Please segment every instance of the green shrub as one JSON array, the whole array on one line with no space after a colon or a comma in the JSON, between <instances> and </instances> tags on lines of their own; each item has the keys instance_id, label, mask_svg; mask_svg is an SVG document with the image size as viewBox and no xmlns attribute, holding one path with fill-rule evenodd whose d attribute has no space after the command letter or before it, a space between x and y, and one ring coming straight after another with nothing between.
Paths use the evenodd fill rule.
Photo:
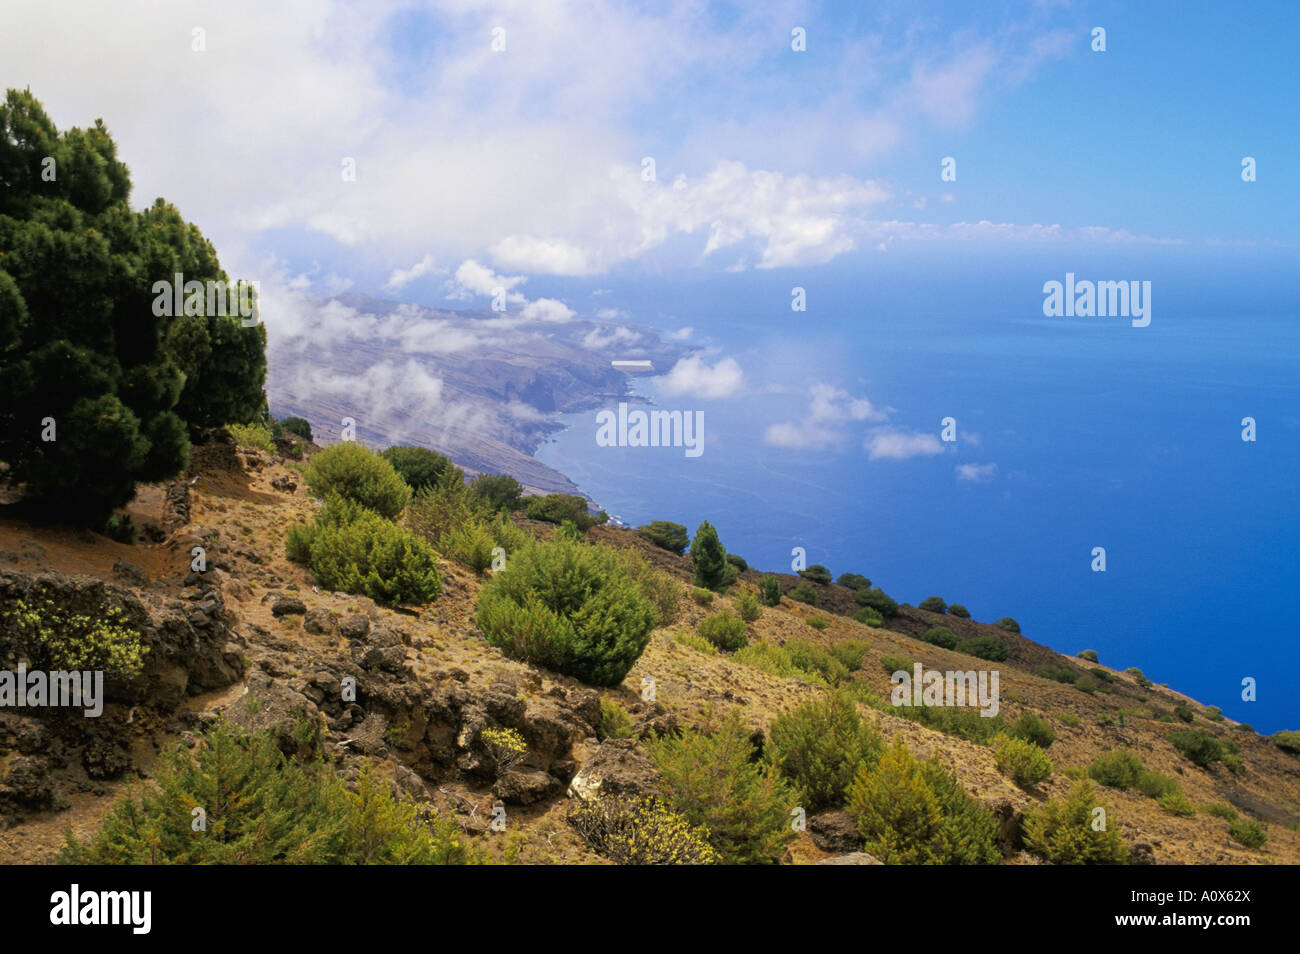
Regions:
<instances>
[{"instance_id":1,"label":"green shrub","mask_svg":"<svg viewBox=\"0 0 1300 954\"><path fill-rule=\"evenodd\" d=\"M714 593L707 589L700 587L694 587L691 591L691 597L697 604L703 606L712 604Z\"/></svg>"},{"instance_id":2,"label":"green shrub","mask_svg":"<svg viewBox=\"0 0 1300 954\"><path fill-rule=\"evenodd\" d=\"M841 574L837 581L841 585L855 590L860 589L867 589L871 587L871 582L867 577L852 572Z\"/></svg>"},{"instance_id":3,"label":"green shrub","mask_svg":"<svg viewBox=\"0 0 1300 954\"><path fill-rule=\"evenodd\" d=\"M767 754L772 762L798 791L802 806L809 812L839 804L844 800L845 791L861 766L874 767L884 747L878 732L863 721L853 700L843 692L831 692L803 704L794 710L781 715L772 723Z\"/></svg>"},{"instance_id":4,"label":"green shrub","mask_svg":"<svg viewBox=\"0 0 1300 954\"><path fill-rule=\"evenodd\" d=\"M1218 722L1224 721L1224 717L1220 708L1216 706L1209 706L1204 710L1204 714L1207 719Z\"/></svg>"},{"instance_id":5,"label":"green shrub","mask_svg":"<svg viewBox=\"0 0 1300 954\"><path fill-rule=\"evenodd\" d=\"M1207 804L1200 809L1203 813L1232 821L1236 821L1239 817L1238 813L1231 805L1221 802Z\"/></svg>"},{"instance_id":6,"label":"green shrub","mask_svg":"<svg viewBox=\"0 0 1300 954\"><path fill-rule=\"evenodd\" d=\"M733 660L778 677L799 679L806 682L824 686L829 685L818 672L805 670L796 666L790 654L785 648L764 642L754 642L739 650L732 656Z\"/></svg>"},{"instance_id":7,"label":"green shrub","mask_svg":"<svg viewBox=\"0 0 1300 954\"><path fill-rule=\"evenodd\" d=\"M444 537L439 546L443 554L456 562L468 567L480 576L491 566L496 542L487 527L480 522L474 521L463 524Z\"/></svg>"},{"instance_id":8,"label":"green shrub","mask_svg":"<svg viewBox=\"0 0 1300 954\"><path fill-rule=\"evenodd\" d=\"M1016 620L1010 617L1003 617L994 624L998 627L1006 631L1016 634L1020 634L1021 630L1020 626Z\"/></svg>"},{"instance_id":9,"label":"green shrub","mask_svg":"<svg viewBox=\"0 0 1300 954\"><path fill-rule=\"evenodd\" d=\"M744 647L748 642L745 623L740 618L733 616L729 610L723 609L704 618L698 625L698 633L722 651L731 652Z\"/></svg>"},{"instance_id":10,"label":"green shrub","mask_svg":"<svg viewBox=\"0 0 1300 954\"><path fill-rule=\"evenodd\" d=\"M694 568L694 585L713 590L721 590L736 578L736 570L726 562L726 550L721 543L714 527L707 521L703 521L699 526L690 547L690 554Z\"/></svg>"},{"instance_id":11,"label":"green shrub","mask_svg":"<svg viewBox=\"0 0 1300 954\"><path fill-rule=\"evenodd\" d=\"M582 538L582 532L572 520L566 518L559 523L555 533L556 540L565 540L571 542L579 542Z\"/></svg>"},{"instance_id":12,"label":"green shrub","mask_svg":"<svg viewBox=\"0 0 1300 954\"><path fill-rule=\"evenodd\" d=\"M759 580L759 591L761 602L766 606L778 606L781 601L781 588L779 579L771 574L766 574Z\"/></svg>"},{"instance_id":13,"label":"green shrub","mask_svg":"<svg viewBox=\"0 0 1300 954\"><path fill-rule=\"evenodd\" d=\"M1097 667L1088 670L1100 683L1111 683L1115 681L1114 675L1106 669Z\"/></svg>"},{"instance_id":14,"label":"green shrub","mask_svg":"<svg viewBox=\"0 0 1300 954\"><path fill-rule=\"evenodd\" d=\"M656 567L633 549L626 548L615 551L629 578L655 609L656 617L655 626L660 627L672 625L678 618L683 587L674 577Z\"/></svg>"},{"instance_id":15,"label":"green shrub","mask_svg":"<svg viewBox=\"0 0 1300 954\"><path fill-rule=\"evenodd\" d=\"M812 585L805 581L801 581L789 592L788 596L793 600L813 606L818 605L819 597L817 590Z\"/></svg>"},{"instance_id":16,"label":"green shrub","mask_svg":"<svg viewBox=\"0 0 1300 954\"><path fill-rule=\"evenodd\" d=\"M257 449L269 454L275 454L276 450L270 429L265 424L259 423L245 425L235 424L227 425L227 429L238 445Z\"/></svg>"},{"instance_id":17,"label":"green shrub","mask_svg":"<svg viewBox=\"0 0 1300 954\"><path fill-rule=\"evenodd\" d=\"M1290 754L1300 756L1300 731L1294 730L1280 730L1272 737L1275 745Z\"/></svg>"},{"instance_id":18,"label":"green shrub","mask_svg":"<svg viewBox=\"0 0 1300 954\"><path fill-rule=\"evenodd\" d=\"M937 613L946 613L947 609L946 603L940 596L932 596L923 600L918 606L919 609Z\"/></svg>"},{"instance_id":19,"label":"green shrub","mask_svg":"<svg viewBox=\"0 0 1300 954\"><path fill-rule=\"evenodd\" d=\"M307 565L322 589L361 594L383 604L420 604L434 601L441 592L441 579L437 571L435 554L425 541L380 515L333 495L311 525L297 525L291 528L285 541L288 559Z\"/></svg>"},{"instance_id":20,"label":"green shrub","mask_svg":"<svg viewBox=\"0 0 1300 954\"><path fill-rule=\"evenodd\" d=\"M809 617L807 623L809 626L817 630L825 630L829 625L828 620L823 617Z\"/></svg>"},{"instance_id":21,"label":"green shrub","mask_svg":"<svg viewBox=\"0 0 1300 954\"><path fill-rule=\"evenodd\" d=\"M835 686L849 678L849 669L827 650L821 646L803 639L791 639L786 642L783 648L789 655L793 663L798 669L819 674L828 685Z\"/></svg>"},{"instance_id":22,"label":"green shrub","mask_svg":"<svg viewBox=\"0 0 1300 954\"><path fill-rule=\"evenodd\" d=\"M57 605L53 600L33 596L31 600L15 599L0 608L0 633L19 660L25 661L31 670L52 671L103 671L110 674L133 677L142 673L149 647L143 644L141 634L129 625L123 611L115 606L109 606L92 615L76 613Z\"/></svg>"},{"instance_id":23,"label":"green shrub","mask_svg":"<svg viewBox=\"0 0 1300 954\"><path fill-rule=\"evenodd\" d=\"M855 598L858 605L871 608L886 618L898 615L899 608L897 603L883 592L879 587L868 589L860 589L855 593Z\"/></svg>"},{"instance_id":24,"label":"green shrub","mask_svg":"<svg viewBox=\"0 0 1300 954\"><path fill-rule=\"evenodd\" d=\"M278 422L284 431L296 435L309 443L313 440L312 430L310 424L306 419L295 416L291 416L282 419Z\"/></svg>"},{"instance_id":25,"label":"green shrub","mask_svg":"<svg viewBox=\"0 0 1300 954\"><path fill-rule=\"evenodd\" d=\"M678 736L655 739L648 744L649 753L661 775L670 805L692 825L709 831L708 839L725 864L772 864L778 861L789 841L796 836L790 825L791 810L799 804L793 788L773 765L757 758L750 732L733 712L713 734L688 729Z\"/></svg>"},{"instance_id":26,"label":"green shrub","mask_svg":"<svg viewBox=\"0 0 1300 954\"><path fill-rule=\"evenodd\" d=\"M995 763L999 772L1011 779L1019 788L1031 789L1049 776L1052 770L1051 762L1038 746L1023 738L1004 735L994 738L992 743L995 754Z\"/></svg>"},{"instance_id":27,"label":"green shrub","mask_svg":"<svg viewBox=\"0 0 1300 954\"><path fill-rule=\"evenodd\" d=\"M677 631L672 634L675 641L688 646L700 652L715 656L718 651L714 645L693 631Z\"/></svg>"},{"instance_id":28,"label":"green shrub","mask_svg":"<svg viewBox=\"0 0 1300 954\"><path fill-rule=\"evenodd\" d=\"M829 570L824 566L817 563L806 568L797 571L798 575L805 579L821 585L826 585L832 582L833 577Z\"/></svg>"},{"instance_id":29,"label":"green shrub","mask_svg":"<svg viewBox=\"0 0 1300 954\"><path fill-rule=\"evenodd\" d=\"M897 654L884 654L880 661L882 667L886 673L891 674L900 671L906 671L910 676L913 672L913 661L908 657Z\"/></svg>"},{"instance_id":30,"label":"green shrub","mask_svg":"<svg viewBox=\"0 0 1300 954\"><path fill-rule=\"evenodd\" d=\"M1188 817L1196 814L1196 806L1184 792L1176 784L1174 788L1156 797L1157 804L1165 811L1177 816Z\"/></svg>"},{"instance_id":31,"label":"green shrub","mask_svg":"<svg viewBox=\"0 0 1300 954\"><path fill-rule=\"evenodd\" d=\"M1034 673L1039 677L1066 684L1073 684L1078 677L1078 673L1072 668L1056 664L1048 664L1037 668Z\"/></svg>"},{"instance_id":32,"label":"green shrub","mask_svg":"<svg viewBox=\"0 0 1300 954\"><path fill-rule=\"evenodd\" d=\"M690 542L687 528L683 525L667 521L653 521L637 528L638 535L655 545L672 553L683 554Z\"/></svg>"},{"instance_id":33,"label":"green shrub","mask_svg":"<svg viewBox=\"0 0 1300 954\"><path fill-rule=\"evenodd\" d=\"M980 635L962 640L958 643L957 650L965 654L992 661L1005 661L1009 655L1009 650L999 637L991 635Z\"/></svg>"},{"instance_id":34,"label":"green shrub","mask_svg":"<svg viewBox=\"0 0 1300 954\"><path fill-rule=\"evenodd\" d=\"M1087 674L1080 674L1074 681L1075 688L1083 692L1090 694L1096 692L1099 687L1098 682L1091 676Z\"/></svg>"},{"instance_id":35,"label":"green shrub","mask_svg":"<svg viewBox=\"0 0 1300 954\"><path fill-rule=\"evenodd\" d=\"M1055 739L1055 733L1050 724L1047 720L1030 711L1025 711L1016 721L1009 732L1014 737L1026 740L1044 749L1049 748Z\"/></svg>"},{"instance_id":36,"label":"green shrub","mask_svg":"<svg viewBox=\"0 0 1300 954\"><path fill-rule=\"evenodd\" d=\"M378 455L390 464L393 469L414 492L437 485L449 471L457 470L449 459L427 448L404 446L391 446ZM463 471L460 478L463 482Z\"/></svg>"},{"instance_id":37,"label":"green shrub","mask_svg":"<svg viewBox=\"0 0 1300 954\"><path fill-rule=\"evenodd\" d=\"M1202 730L1176 730L1167 736L1168 741L1184 756L1200 767L1207 767L1215 761L1222 760L1227 752L1226 748L1219 740Z\"/></svg>"},{"instance_id":38,"label":"green shrub","mask_svg":"<svg viewBox=\"0 0 1300 954\"><path fill-rule=\"evenodd\" d=\"M861 669L869 646L867 642L854 639L847 639L838 642L831 646L830 651L833 657L841 663L850 673Z\"/></svg>"},{"instance_id":39,"label":"green shrub","mask_svg":"<svg viewBox=\"0 0 1300 954\"><path fill-rule=\"evenodd\" d=\"M524 487L513 476L501 474L489 474L483 473L472 478L468 485L470 494L481 502L485 507L493 512L502 513L511 512L519 508Z\"/></svg>"},{"instance_id":40,"label":"green shrub","mask_svg":"<svg viewBox=\"0 0 1300 954\"><path fill-rule=\"evenodd\" d=\"M1170 777L1144 769L1139 772L1135 787L1144 795L1150 798L1157 799L1172 791L1181 790L1177 781Z\"/></svg>"},{"instance_id":41,"label":"green shrub","mask_svg":"<svg viewBox=\"0 0 1300 954\"><path fill-rule=\"evenodd\" d=\"M1043 805L1026 813L1024 825L1025 847L1032 853L1053 864L1125 864L1128 858L1128 851L1118 834L1108 809L1105 825L1095 828L1093 809L1098 807L1092 785L1083 780L1077 783L1064 798L1054 798Z\"/></svg>"},{"instance_id":42,"label":"green shrub","mask_svg":"<svg viewBox=\"0 0 1300 954\"><path fill-rule=\"evenodd\" d=\"M220 722L206 732L192 750L178 743L160 754L152 772L155 784L118 800L95 834L82 844L70 833L60 864L461 864L482 862L482 855L467 844L457 825L392 792L390 785L364 765L355 792L349 792L339 777L322 763L289 761L281 752L273 732L249 736ZM190 806L202 806L206 813L206 831L193 831Z\"/></svg>"},{"instance_id":43,"label":"green shrub","mask_svg":"<svg viewBox=\"0 0 1300 954\"><path fill-rule=\"evenodd\" d=\"M1180 720L1186 723L1190 723L1194 721L1195 716L1192 710L1188 707L1184 705L1176 705L1174 709L1174 715Z\"/></svg>"},{"instance_id":44,"label":"green shrub","mask_svg":"<svg viewBox=\"0 0 1300 954\"><path fill-rule=\"evenodd\" d=\"M949 735L979 744L989 744L996 735L1006 731L1005 720L1000 716L984 717L978 709L947 706L900 706L891 708L892 713Z\"/></svg>"},{"instance_id":45,"label":"green shrub","mask_svg":"<svg viewBox=\"0 0 1300 954\"><path fill-rule=\"evenodd\" d=\"M527 518L559 524L567 519L573 522L577 529L585 533L592 526L605 523L609 517L603 511L593 516L589 511L587 501L582 496L556 493L543 496L533 496L524 499L524 511Z\"/></svg>"},{"instance_id":46,"label":"green shrub","mask_svg":"<svg viewBox=\"0 0 1300 954\"><path fill-rule=\"evenodd\" d=\"M1077 653L1077 658L1083 659L1087 661L1095 663L1099 662L1099 657L1097 652L1093 650L1085 650Z\"/></svg>"},{"instance_id":47,"label":"green shrub","mask_svg":"<svg viewBox=\"0 0 1300 954\"><path fill-rule=\"evenodd\" d=\"M1231 837L1239 843L1248 848L1257 848L1262 846L1267 839L1266 829L1256 820L1240 820L1230 824L1228 830Z\"/></svg>"},{"instance_id":48,"label":"green shrub","mask_svg":"<svg viewBox=\"0 0 1300 954\"><path fill-rule=\"evenodd\" d=\"M996 824L991 813L970 798L953 777L934 759L918 764L902 742L896 742L880 756L873 768L861 764L847 793L848 809L864 839L864 850L886 864L996 864L1001 860L996 845Z\"/></svg>"},{"instance_id":49,"label":"green shrub","mask_svg":"<svg viewBox=\"0 0 1300 954\"><path fill-rule=\"evenodd\" d=\"M744 590L738 594L735 600L735 606L741 618L746 622L755 622L762 615L762 608L758 598L752 591Z\"/></svg>"},{"instance_id":50,"label":"green shrub","mask_svg":"<svg viewBox=\"0 0 1300 954\"><path fill-rule=\"evenodd\" d=\"M880 613L869 607L862 607L855 612L852 618L858 622L875 628L879 628L883 626L884 620Z\"/></svg>"},{"instance_id":51,"label":"green shrub","mask_svg":"<svg viewBox=\"0 0 1300 954\"><path fill-rule=\"evenodd\" d=\"M960 604L950 604L947 608L948 613L959 618L968 619L970 618L970 613L964 605Z\"/></svg>"},{"instance_id":52,"label":"green shrub","mask_svg":"<svg viewBox=\"0 0 1300 954\"><path fill-rule=\"evenodd\" d=\"M576 800L567 813L567 820L592 850L620 865L700 865L717 864L720 858L709 843L707 830L693 825L657 798L638 798L607 796L598 796L585 800Z\"/></svg>"},{"instance_id":53,"label":"green shrub","mask_svg":"<svg viewBox=\"0 0 1300 954\"><path fill-rule=\"evenodd\" d=\"M955 634L949 629L945 627L931 627L921 638L928 643L934 644L946 649L955 649L958 644L958 640Z\"/></svg>"},{"instance_id":54,"label":"green shrub","mask_svg":"<svg viewBox=\"0 0 1300 954\"><path fill-rule=\"evenodd\" d=\"M390 520L396 518L411 501L411 490L386 459L357 443L349 441L331 445L313 456L305 472L305 480L314 495L323 499L336 495Z\"/></svg>"},{"instance_id":55,"label":"green shrub","mask_svg":"<svg viewBox=\"0 0 1300 954\"><path fill-rule=\"evenodd\" d=\"M479 593L476 621L490 643L513 657L598 685L618 685L647 646L657 616L655 609L631 579L618 555L606 548L565 541L536 542L513 556L505 570L494 575Z\"/></svg>"},{"instance_id":56,"label":"green shrub","mask_svg":"<svg viewBox=\"0 0 1300 954\"><path fill-rule=\"evenodd\" d=\"M139 538L139 532L129 514L112 514L104 522L101 528L101 533L113 541L129 545L135 545Z\"/></svg>"},{"instance_id":57,"label":"green shrub","mask_svg":"<svg viewBox=\"0 0 1300 954\"><path fill-rule=\"evenodd\" d=\"M600 702L600 717L595 727L598 740L631 738L635 735L630 715L619 703L613 700L602 698Z\"/></svg>"},{"instance_id":58,"label":"green shrub","mask_svg":"<svg viewBox=\"0 0 1300 954\"><path fill-rule=\"evenodd\" d=\"M1065 712L1057 713L1057 719L1063 724L1072 728L1078 728L1080 725L1080 720L1078 716L1072 713Z\"/></svg>"},{"instance_id":59,"label":"green shrub","mask_svg":"<svg viewBox=\"0 0 1300 954\"><path fill-rule=\"evenodd\" d=\"M1232 728L1236 731L1240 731L1244 733L1248 733L1255 734L1255 730L1252 725L1244 723L1239 723Z\"/></svg>"},{"instance_id":60,"label":"green shrub","mask_svg":"<svg viewBox=\"0 0 1300 954\"><path fill-rule=\"evenodd\" d=\"M1149 688L1151 684L1150 680L1146 678L1142 670L1136 667L1129 667L1124 671L1129 675L1133 677L1136 682L1144 688Z\"/></svg>"},{"instance_id":61,"label":"green shrub","mask_svg":"<svg viewBox=\"0 0 1300 954\"><path fill-rule=\"evenodd\" d=\"M434 485L425 486L413 495L406 517L406 523L433 545L437 546L452 533L468 523L490 521L493 515L481 499L471 494L460 469L452 467L447 469Z\"/></svg>"},{"instance_id":62,"label":"green shrub","mask_svg":"<svg viewBox=\"0 0 1300 954\"><path fill-rule=\"evenodd\" d=\"M1119 749L1104 753L1097 757L1088 769L1090 777L1108 787L1124 790L1134 787L1144 769L1140 757L1126 749Z\"/></svg>"},{"instance_id":63,"label":"green shrub","mask_svg":"<svg viewBox=\"0 0 1300 954\"><path fill-rule=\"evenodd\" d=\"M727 563L733 567L739 572L744 572L749 569L747 562L741 557L735 554L728 553L725 558Z\"/></svg>"}]
</instances>

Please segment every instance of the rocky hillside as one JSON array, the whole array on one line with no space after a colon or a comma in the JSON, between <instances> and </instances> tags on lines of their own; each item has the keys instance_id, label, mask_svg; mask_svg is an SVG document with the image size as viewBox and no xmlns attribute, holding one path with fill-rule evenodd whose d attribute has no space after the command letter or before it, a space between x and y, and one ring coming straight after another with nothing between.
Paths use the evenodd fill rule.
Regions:
<instances>
[{"instance_id":1,"label":"rocky hillside","mask_svg":"<svg viewBox=\"0 0 1300 954\"><path fill-rule=\"evenodd\" d=\"M815 680L766 670L704 645L694 634L698 622L756 584L761 574L747 570L736 587L703 606L690 597L691 560L654 547L629 530L595 526L587 535L599 543L635 549L683 582L678 619L654 632L647 649L621 684L604 690L510 659L488 645L474 622L481 579L464 566L442 560L442 595L428 606L390 610L356 595L320 591L308 571L285 558L284 538L290 525L310 519L320 506L303 491L300 464L230 444L199 448L191 476L141 493L130 509L144 541L130 546L90 533L33 526L11 515L0 517L0 606L43 597L90 616L118 607L149 648L145 669L133 679L109 683L103 716L0 709L0 844L9 862L48 863L62 844L65 826L82 838L96 829L117 796L147 779L162 747L187 742L218 719L275 733L284 752L314 745L350 779L368 762L417 800L430 802L496 857L530 863L604 863L566 819L570 804L592 793L646 795L662 791L662 780L641 739L713 724L734 711L760 740L778 715L828 691ZM1266 844L1249 849L1228 835L1229 821L1213 813L1174 814L1135 789L1103 791L1134 863L1300 863L1300 762L1267 738L1210 717L1198 703L1129 674L1071 659L991 625L905 607L881 629L853 621L853 591L828 583L814 608L785 598L748 626L750 644L866 642L862 666L849 675L860 699L889 698L888 655L943 669L998 668L1002 719L1011 723L1026 711L1043 716L1055 731L1051 776L1027 792L999 772L992 748L863 702L859 711L889 742L902 739L917 757L933 755L997 818L999 847L1009 863L1038 863L1021 845L1025 809L1065 793L1101 754L1125 747L1149 769L1176 779L1195 806L1220 804L1267 827ZM783 854L786 862L869 861L849 814L837 809L813 813ZM1192 710L1193 728L1235 741L1241 765L1197 767L1168 742L1168 734L1187 725L1168 716L1179 707ZM939 623L960 636L995 635L1010 651L1007 661L988 664L918 638ZM489 725L514 729L527 743L523 761L502 774L480 731ZM630 716L629 730L601 740L602 702L619 704ZM1037 675L1046 665L1094 676L1098 692ZM204 547L209 569L200 575L190 568L194 547ZM504 831L492 831L493 808L504 805ZM548 536L554 527L518 520L529 531ZM653 702L642 696L653 679Z\"/></svg>"}]
</instances>

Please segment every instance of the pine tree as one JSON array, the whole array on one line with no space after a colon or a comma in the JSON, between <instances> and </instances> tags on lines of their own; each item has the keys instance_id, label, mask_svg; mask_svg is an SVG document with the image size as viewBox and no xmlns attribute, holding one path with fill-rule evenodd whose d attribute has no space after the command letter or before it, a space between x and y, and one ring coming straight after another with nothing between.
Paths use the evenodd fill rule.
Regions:
<instances>
[{"instance_id":1,"label":"pine tree","mask_svg":"<svg viewBox=\"0 0 1300 954\"><path fill-rule=\"evenodd\" d=\"M690 553L694 566L694 584L713 590L719 590L725 585L729 566L726 560L726 552L719 539L715 528L705 520L698 527L690 548Z\"/></svg>"}]
</instances>

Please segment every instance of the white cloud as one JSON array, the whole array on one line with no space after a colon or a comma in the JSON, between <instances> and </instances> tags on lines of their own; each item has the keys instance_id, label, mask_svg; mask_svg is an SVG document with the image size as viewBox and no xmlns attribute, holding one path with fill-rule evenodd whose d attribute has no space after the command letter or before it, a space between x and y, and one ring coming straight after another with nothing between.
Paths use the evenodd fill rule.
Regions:
<instances>
[{"instance_id":1,"label":"white cloud","mask_svg":"<svg viewBox=\"0 0 1300 954\"><path fill-rule=\"evenodd\" d=\"M998 469L996 463L989 463L980 465L972 464L961 464L956 467L957 480L975 482L987 482L993 479Z\"/></svg>"},{"instance_id":2,"label":"white cloud","mask_svg":"<svg viewBox=\"0 0 1300 954\"><path fill-rule=\"evenodd\" d=\"M523 320L556 323L568 322L575 316L575 312L559 300L548 298L540 298L527 303L521 311L520 316Z\"/></svg>"},{"instance_id":3,"label":"white cloud","mask_svg":"<svg viewBox=\"0 0 1300 954\"><path fill-rule=\"evenodd\" d=\"M689 326L685 326L667 334L668 340L679 341L689 340L694 335L694 328Z\"/></svg>"},{"instance_id":4,"label":"white cloud","mask_svg":"<svg viewBox=\"0 0 1300 954\"><path fill-rule=\"evenodd\" d=\"M620 326L609 328L597 327L592 329L583 339L584 346L591 350L601 351L616 345L621 346L634 344L642 339L642 334L629 328Z\"/></svg>"},{"instance_id":5,"label":"white cloud","mask_svg":"<svg viewBox=\"0 0 1300 954\"><path fill-rule=\"evenodd\" d=\"M920 456L931 456L943 453L943 446L935 435L922 433L908 433L881 429L868 436L865 445L871 460L882 459L900 460Z\"/></svg>"},{"instance_id":6,"label":"white cloud","mask_svg":"<svg viewBox=\"0 0 1300 954\"><path fill-rule=\"evenodd\" d=\"M499 290L505 290L507 302L521 303L526 300L522 294L511 290L527 280L524 276L501 276L472 258L463 262L457 269L449 286L448 298L468 300L476 296L495 296Z\"/></svg>"},{"instance_id":7,"label":"white cloud","mask_svg":"<svg viewBox=\"0 0 1300 954\"><path fill-rule=\"evenodd\" d=\"M509 236L494 245L490 251L494 261L498 266L512 270L540 274L579 276L592 274L595 270L584 251L572 243L557 239L540 239L529 236Z\"/></svg>"},{"instance_id":8,"label":"white cloud","mask_svg":"<svg viewBox=\"0 0 1300 954\"><path fill-rule=\"evenodd\" d=\"M665 394L676 395L686 394L703 398L722 398L731 396L739 390L743 383L743 371L734 358L723 358L710 367L698 354L679 359L670 371L657 379Z\"/></svg>"},{"instance_id":9,"label":"white cloud","mask_svg":"<svg viewBox=\"0 0 1300 954\"><path fill-rule=\"evenodd\" d=\"M386 290L394 292L399 291L411 282L427 274L434 269L435 263L432 254L426 254L421 260L407 269L396 269L392 271L384 286Z\"/></svg>"}]
</instances>

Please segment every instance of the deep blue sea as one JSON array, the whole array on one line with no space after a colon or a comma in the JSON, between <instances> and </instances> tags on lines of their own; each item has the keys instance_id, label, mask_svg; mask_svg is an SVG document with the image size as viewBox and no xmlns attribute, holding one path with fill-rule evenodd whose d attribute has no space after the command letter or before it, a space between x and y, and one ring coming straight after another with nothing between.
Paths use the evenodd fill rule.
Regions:
<instances>
[{"instance_id":1,"label":"deep blue sea","mask_svg":"<svg viewBox=\"0 0 1300 954\"><path fill-rule=\"evenodd\" d=\"M689 460L680 448L597 447L595 412L565 416L567 428L537 454L628 525L666 518L694 528L706 518L716 526L725 545L760 569L789 569L792 547L805 547L808 562L864 574L900 602L917 603L931 594L965 604L978 621L1015 616L1026 636L1069 654L1092 648L1111 667L1133 667L1265 732L1300 727L1300 701L1295 694L1297 573L1300 568L1300 373L1300 304L1293 261L1206 251L1135 256L1127 249L1089 254L1042 253L1011 268L977 260L947 261L936 251L933 258L883 263L866 272L822 268L803 282L784 273L701 277L697 283L616 282L612 296L638 320L666 331L689 324L711 360L734 356L745 372L745 386L728 398L662 394L654 377L632 383L659 408L705 411L704 454ZM767 426L807 417L809 388L821 381L890 409L887 427L938 435L942 417L957 418L958 441L939 455L871 461L863 444L873 422L845 423L838 446L793 450L764 443ZM1134 329L1127 320L1045 318L1042 282L1063 279L1067 269L1082 278L1153 280L1151 325ZM997 465L986 481L957 480L958 464ZM789 311L791 285L807 287L808 312ZM1256 418L1257 441L1243 442L1241 419ZM1094 546L1106 548L1106 572L1092 571ZM1245 678L1256 679L1257 702L1242 701Z\"/></svg>"}]
</instances>

